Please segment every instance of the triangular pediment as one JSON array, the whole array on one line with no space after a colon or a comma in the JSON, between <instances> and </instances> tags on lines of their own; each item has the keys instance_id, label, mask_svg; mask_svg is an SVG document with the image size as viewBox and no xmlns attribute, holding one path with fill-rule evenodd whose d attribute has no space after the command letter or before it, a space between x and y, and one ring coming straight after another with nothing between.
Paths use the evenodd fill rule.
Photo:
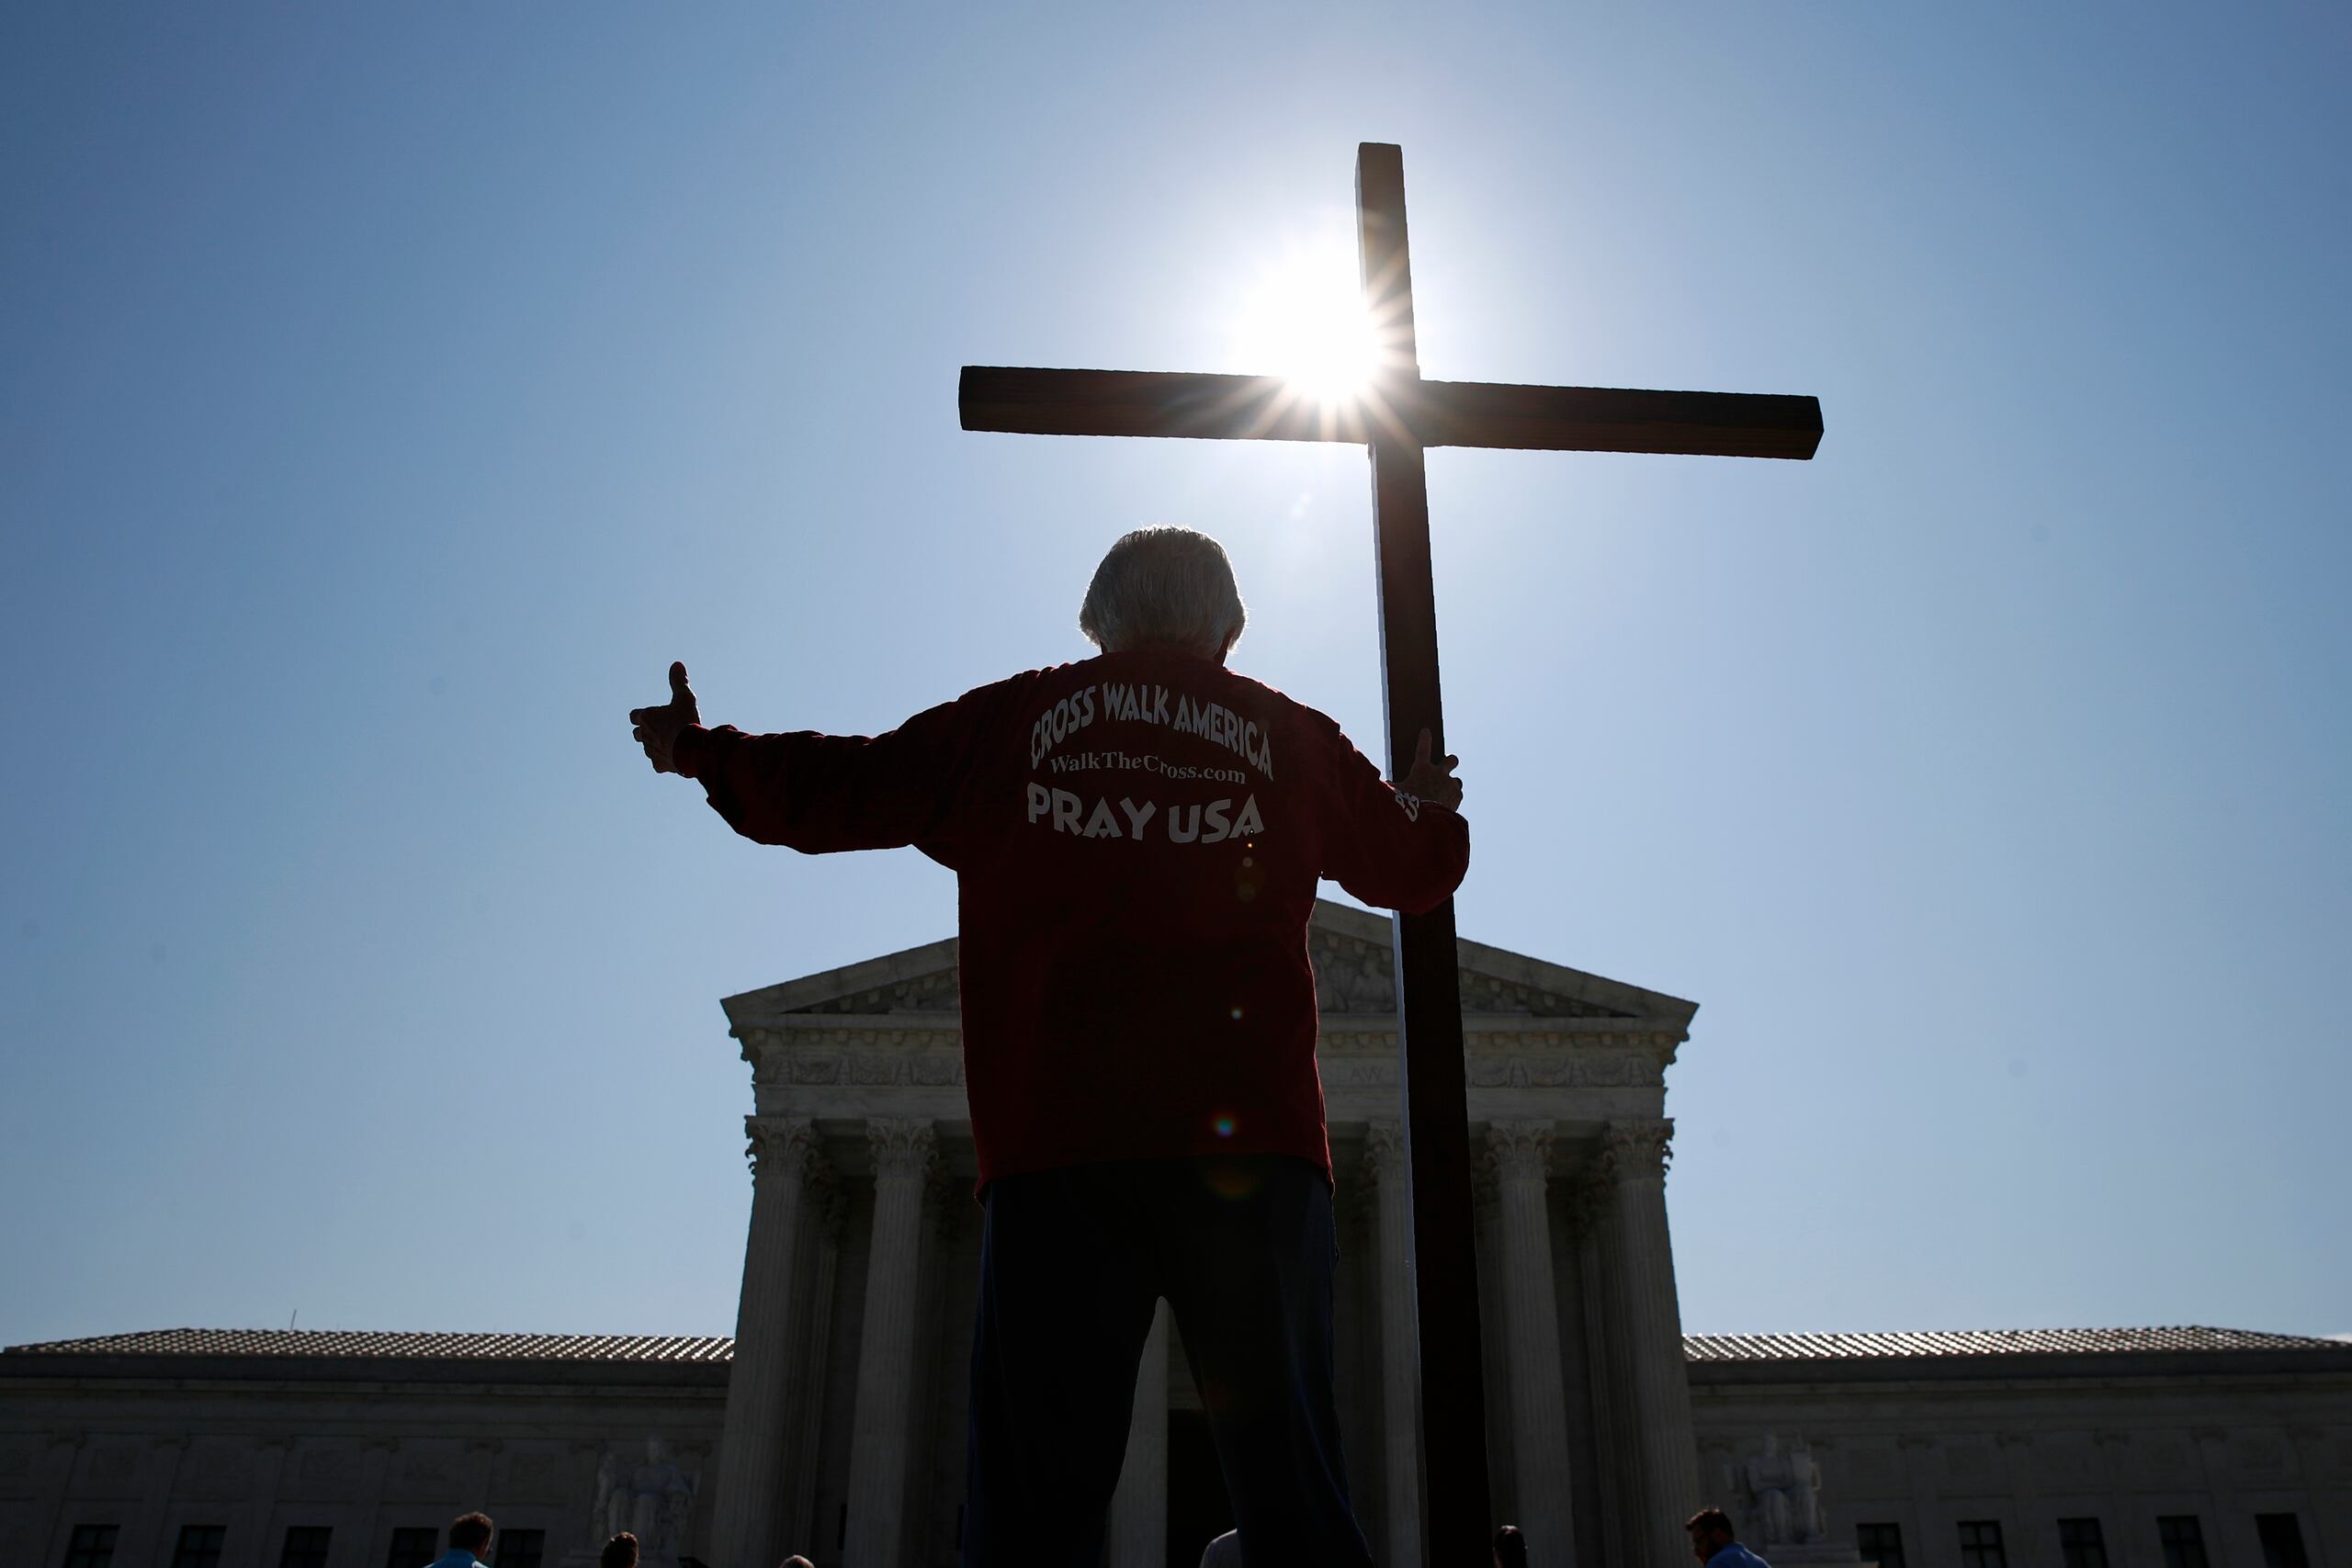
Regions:
<instances>
[{"instance_id":1,"label":"triangular pediment","mask_svg":"<svg viewBox=\"0 0 2352 1568\"><path fill-rule=\"evenodd\" d=\"M1646 1020L1687 1029L1697 1004L1486 944L1462 940L1458 943L1464 1013L1468 1016ZM784 1014L876 1015L954 1013L958 1010L956 939L947 939L728 998L723 1004L738 1027ZM1309 926L1321 1012L1329 1015L1386 1014L1395 1009L1389 917L1318 898Z\"/></svg>"},{"instance_id":2,"label":"triangular pediment","mask_svg":"<svg viewBox=\"0 0 2352 1568\"><path fill-rule=\"evenodd\" d=\"M814 974L723 999L730 1018L740 1024L753 1017L809 1013L872 1015L902 1012L956 1012L959 1009L957 976L958 941L952 937L839 968Z\"/></svg>"},{"instance_id":3,"label":"triangular pediment","mask_svg":"<svg viewBox=\"0 0 2352 1568\"><path fill-rule=\"evenodd\" d=\"M1687 1026L1696 1010L1695 1003L1458 937L1459 982L1464 1015L1654 1020ZM1387 1013L1395 1010L1391 917L1318 898L1310 924L1310 949L1316 969L1320 1010L1326 1013Z\"/></svg>"}]
</instances>

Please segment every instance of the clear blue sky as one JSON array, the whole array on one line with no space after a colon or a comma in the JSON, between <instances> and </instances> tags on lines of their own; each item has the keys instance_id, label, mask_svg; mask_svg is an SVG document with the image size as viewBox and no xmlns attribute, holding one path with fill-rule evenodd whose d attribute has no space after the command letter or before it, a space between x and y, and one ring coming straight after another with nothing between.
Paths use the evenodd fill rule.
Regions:
<instances>
[{"instance_id":1,"label":"clear blue sky","mask_svg":"<svg viewBox=\"0 0 2352 1568\"><path fill-rule=\"evenodd\" d=\"M1669 1088L1679 1133L1670 1190L1687 1325L1697 1332L2202 1322L2311 1333L2352 1330L2345 982L2352 904L2346 430L2352 16L2341 7L1905 6L1812 3L1624 6L13 6L0 21L0 1341L190 1324L729 1332L749 1193L739 1123L750 1095L718 998L951 933L952 879L911 852L816 862L748 845L635 754L623 718L684 658L714 720L869 731L987 678L1080 654L1074 608L1101 547L1143 520L1206 527L1231 547L1256 616L1237 665L1326 707L1370 745L1380 729L1365 477L1353 450L962 434L954 382L963 362L1256 370L1233 315L1252 277L1345 225L1358 141L1404 144L1427 373L1465 378L1816 393L1829 431L1815 464L1444 451L1430 460L1442 637L1478 856L1459 903L1465 935L1702 1002Z\"/></svg>"}]
</instances>

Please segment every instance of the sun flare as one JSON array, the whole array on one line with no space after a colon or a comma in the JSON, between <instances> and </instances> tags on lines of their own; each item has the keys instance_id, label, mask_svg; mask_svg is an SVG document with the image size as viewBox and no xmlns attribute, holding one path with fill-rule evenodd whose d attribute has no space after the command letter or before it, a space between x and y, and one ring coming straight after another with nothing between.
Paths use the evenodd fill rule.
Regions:
<instances>
[{"instance_id":1,"label":"sun flare","mask_svg":"<svg viewBox=\"0 0 2352 1568\"><path fill-rule=\"evenodd\" d=\"M1351 238L1341 232L1327 232L1309 241L1293 243L1261 267L1245 292L1231 329L1236 360L1254 372L1283 376L1327 407L1351 401L1368 389L1380 364L1380 345L1374 326L1363 304Z\"/></svg>"}]
</instances>

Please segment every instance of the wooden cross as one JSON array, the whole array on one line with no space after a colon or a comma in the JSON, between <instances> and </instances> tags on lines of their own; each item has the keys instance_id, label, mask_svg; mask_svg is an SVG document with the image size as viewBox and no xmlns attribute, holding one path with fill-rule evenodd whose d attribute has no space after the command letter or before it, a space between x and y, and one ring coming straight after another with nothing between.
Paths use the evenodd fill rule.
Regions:
<instances>
[{"instance_id":1,"label":"wooden cross","mask_svg":"<svg viewBox=\"0 0 2352 1568\"><path fill-rule=\"evenodd\" d=\"M1333 408L1283 377L964 367L958 398L963 429L1033 434L1334 441L1365 444L1371 461L1390 773L1400 777L1425 728L1444 750L1423 451L1433 446L1811 458L1824 430L1814 397L1508 385L1422 379L1417 359L1400 147L1364 142L1357 159L1360 248L1364 302L1384 340L1383 364L1362 396ZM1487 1478L1465 1070L1452 901L1431 913L1395 920L1395 970L1412 1201L1430 1561L1442 1568L1485 1568L1489 1562Z\"/></svg>"}]
</instances>

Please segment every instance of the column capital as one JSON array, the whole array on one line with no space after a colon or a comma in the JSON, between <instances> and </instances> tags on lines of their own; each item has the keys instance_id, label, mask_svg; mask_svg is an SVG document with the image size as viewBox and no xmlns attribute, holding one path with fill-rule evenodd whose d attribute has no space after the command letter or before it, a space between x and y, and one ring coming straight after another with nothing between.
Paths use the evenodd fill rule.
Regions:
<instances>
[{"instance_id":1,"label":"column capital","mask_svg":"<svg viewBox=\"0 0 2352 1568\"><path fill-rule=\"evenodd\" d=\"M1408 1174L1407 1140L1403 1123L1397 1119L1374 1119L1366 1123L1365 1164L1376 1182L1405 1179Z\"/></svg>"},{"instance_id":2,"label":"column capital","mask_svg":"<svg viewBox=\"0 0 2352 1568\"><path fill-rule=\"evenodd\" d=\"M1645 1179L1664 1180L1671 1156L1670 1144L1674 1124L1670 1118L1614 1120L1607 1123L1600 1146L1611 1181L1618 1183Z\"/></svg>"},{"instance_id":3,"label":"column capital","mask_svg":"<svg viewBox=\"0 0 2352 1568\"><path fill-rule=\"evenodd\" d=\"M811 1119L752 1115L745 1117L746 1158L752 1170L755 1182L767 1178L806 1178L820 1156L820 1146Z\"/></svg>"},{"instance_id":4,"label":"column capital","mask_svg":"<svg viewBox=\"0 0 2352 1568\"><path fill-rule=\"evenodd\" d=\"M1528 1180L1544 1181L1548 1176L1555 1133L1555 1123L1548 1119L1505 1119L1487 1122L1485 1136L1485 1153L1497 1179L1505 1181Z\"/></svg>"},{"instance_id":5,"label":"column capital","mask_svg":"<svg viewBox=\"0 0 2352 1568\"><path fill-rule=\"evenodd\" d=\"M894 1178L921 1181L929 1176L936 1155L936 1134L933 1122L927 1119L901 1118L875 1118L866 1122L866 1135L877 1180Z\"/></svg>"}]
</instances>

